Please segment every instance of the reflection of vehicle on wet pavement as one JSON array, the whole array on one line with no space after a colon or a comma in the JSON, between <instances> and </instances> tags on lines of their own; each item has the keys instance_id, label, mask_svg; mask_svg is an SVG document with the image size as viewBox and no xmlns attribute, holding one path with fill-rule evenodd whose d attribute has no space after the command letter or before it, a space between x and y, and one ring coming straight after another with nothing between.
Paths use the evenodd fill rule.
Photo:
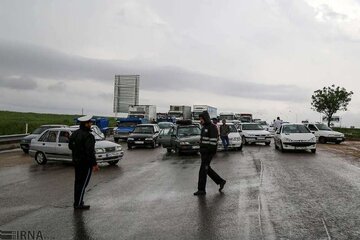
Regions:
<instances>
[{"instance_id":1,"label":"reflection of vehicle on wet pavement","mask_svg":"<svg viewBox=\"0 0 360 240\"><path fill-rule=\"evenodd\" d=\"M346 140L345 139L344 134L333 130L326 125L322 123L310 123L305 125L310 129L310 131L314 133L318 141L318 142L322 143L331 142L335 142L337 145Z\"/></svg>"},{"instance_id":2,"label":"reflection of vehicle on wet pavement","mask_svg":"<svg viewBox=\"0 0 360 240\"><path fill-rule=\"evenodd\" d=\"M239 125L240 135L242 136L242 140L243 144L256 143L265 143L266 145L270 145L272 137L269 131L264 130L262 126L258 123L242 123Z\"/></svg>"},{"instance_id":3,"label":"reflection of vehicle on wet pavement","mask_svg":"<svg viewBox=\"0 0 360 240\"><path fill-rule=\"evenodd\" d=\"M279 149L283 152L286 150L311 150L312 154L316 152L316 137L305 125L301 124L283 124L280 128L275 134L274 138L275 144L275 149Z\"/></svg>"},{"instance_id":4,"label":"reflection of vehicle on wet pavement","mask_svg":"<svg viewBox=\"0 0 360 240\"><path fill-rule=\"evenodd\" d=\"M53 124L49 125L43 125L36 129L29 135L21 139L20 146L24 153L28 153L30 148L31 140L36 138L37 137L43 132L48 129L51 128L67 127L67 125L62 125Z\"/></svg>"},{"instance_id":5,"label":"reflection of vehicle on wet pavement","mask_svg":"<svg viewBox=\"0 0 360 240\"><path fill-rule=\"evenodd\" d=\"M132 133L130 133L129 138L128 136L127 143L128 149L132 149L133 147L140 146L149 146L153 148L154 148L159 145L158 138L160 130L159 126L156 124L140 124L138 125L137 125Z\"/></svg>"},{"instance_id":6,"label":"reflection of vehicle on wet pavement","mask_svg":"<svg viewBox=\"0 0 360 240\"><path fill-rule=\"evenodd\" d=\"M68 146L69 137L77 128L53 128L45 131L37 138L32 140L29 152L30 156L34 157L36 162L41 165L46 164L48 160L55 161L62 161L71 162L72 160L71 151ZM116 164L122 159L123 155L123 151L121 145L105 140L98 135L92 132L96 140L95 146L96 158L97 162L106 162L112 165Z\"/></svg>"},{"instance_id":7,"label":"reflection of vehicle on wet pavement","mask_svg":"<svg viewBox=\"0 0 360 240\"><path fill-rule=\"evenodd\" d=\"M229 140L229 144L228 149L241 150L242 150L243 145L241 136L239 132L233 123L226 123L226 125L228 125L230 129L230 133L228 134ZM218 144L218 150L224 150L224 148L221 140L219 137ZM219 129L221 125L223 124L221 123L217 123Z\"/></svg>"},{"instance_id":8,"label":"reflection of vehicle on wet pavement","mask_svg":"<svg viewBox=\"0 0 360 240\"><path fill-rule=\"evenodd\" d=\"M159 141L164 148L167 148L167 152L171 152L173 150L179 154L187 152L198 152L200 148L200 139L201 131L197 124L192 124L191 122L187 122L187 123L175 125L172 129L165 129L161 130L159 137Z\"/></svg>"}]
</instances>

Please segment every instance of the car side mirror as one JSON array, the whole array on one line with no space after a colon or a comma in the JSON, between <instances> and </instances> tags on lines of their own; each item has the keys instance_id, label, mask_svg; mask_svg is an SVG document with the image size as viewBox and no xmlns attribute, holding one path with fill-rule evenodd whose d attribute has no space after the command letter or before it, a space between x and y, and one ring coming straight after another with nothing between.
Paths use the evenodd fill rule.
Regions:
<instances>
[{"instance_id":1,"label":"car side mirror","mask_svg":"<svg viewBox=\"0 0 360 240\"><path fill-rule=\"evenodd\" d=\"M238 129L238 132L242 132L242 130L240 129Z\"/></svg>"},{"instance_id":2,"label":"car side mirror","mask_svg":"<svg viewBox=\"0 0 360 240\"><path fill-rule=\"evenodd\" d=\"M315 131L311 131L312 134L315 134Z\"/></svg>"}]
</instances>

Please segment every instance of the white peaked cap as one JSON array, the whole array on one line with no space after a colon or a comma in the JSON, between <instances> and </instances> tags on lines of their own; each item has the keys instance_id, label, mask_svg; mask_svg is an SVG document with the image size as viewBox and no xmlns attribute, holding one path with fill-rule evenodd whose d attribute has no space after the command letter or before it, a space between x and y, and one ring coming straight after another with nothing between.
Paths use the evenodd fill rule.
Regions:
<instances>
[{"instance_id":1,"label":"white peaked cap","mask_svg":"<svg viewBox=\"0 0 360 240\"><path fill-rule=\"evenodd\" d=\"M93 117L92 115L88 115L80 117L78 119L79 122L86 122L90 121Z\"/></svg>"}]
</instances>

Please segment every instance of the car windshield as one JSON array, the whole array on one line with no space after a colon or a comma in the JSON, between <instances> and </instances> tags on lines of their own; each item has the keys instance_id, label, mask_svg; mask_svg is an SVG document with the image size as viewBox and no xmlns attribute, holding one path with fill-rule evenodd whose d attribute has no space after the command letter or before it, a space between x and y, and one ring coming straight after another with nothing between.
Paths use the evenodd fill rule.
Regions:
<instances>
[{"instance_id":1,"label":"car windshield","mask_svg":"<svg viewBox=\"0 0 360 240\"><path fill-rule=\"evenodd\" d=\"M318 129L321 130L327 131L331 131L333 130L324 124L315 124Z\"/></svg>"},{"instance_id":2,"label":"car windshield","mask_svg":"<svg viewBox=\"0 0 360 240\"><path fill-rule=\"evenodd\" d=\"M225 119L226 120L234 120L234 115L221 115L220 118L221 120Z\"/></svg>"},{"instance_id":3,"label":"car windshield","mask_svg":"<svg viewBox=\"0 0 360 240\"><path fill-rule=\"evenodd\" d=\"M135 133L139 133L150 134L154 133L154 128L151 126L137 126L134 130L133 132Z\"/></svg>"},{"instance_id":4,"label":"car windshield","mask_svg":"<svg viewBox=\"0 0 360 240\"><path fill-rule=\"evenodd\" d=\"M201 130L197 127L196 126L192 126L190 127L179 127L177 132L179 137L190 136L196 135L200 135L201 134Z\"/></svg>"},{"instance_id":5,"label":"car windshield","mask_svg":"<svg viewBox=\"0 0 360 240\"><path fill-rule=\"evenodd\" d=\"M48 127L40 127L36 129L31 133L34 134L40 134L44 131L50 128Z\"/></svg>"},{"instance_id":6,"label":"car windshield","mask_svg":"<svg viewBox=\"0 0 360 240\"><path fill-rule=\"evenodd\" d=\"M295 133L310 133L310 130L306 127L303 125L285 125L284 127L283 125L283 130L282 132L286 134Z\"/></svg>"},{"instance_id":7,"label":"car windshield","mask_svg":"<svg viewBox=\"0 0 360 240\"><path fill-rule=\"evenodd\" d=\"M181 113L169 113L170 116L179 118L184 116L183 115L182 113Z\"/></svg>"},{"instance_id":8,"label":"car windshield","mask_svg":"<svg viewBox=\"0 0 360 240\"><path fill-rule=\"evenodd\" d=\"M263 130L263 127L259 124L243 124L242 126L242 130Z\"/></svg>"},{"instance_id":9,"label":"car windshield","mask_svg":"<svg viewBox=\"0 0 360 240\"><path fill-rule=\"evenodd\" d=\"M162 129L166 128L170 128L174 125L172 123L168 122L161 122L157 124L159 125L158 126Z\"/></svg>"},{"instance_id":10,"label":"car windshield","mask_svg":"<svg viewBox=\"0 0 360 240\"><path fill-rule=\"evenodd\" d=\"M229 125L230 131L231 132L238 132L238 131L234 125Z\"/></svg>"}]
</instances>

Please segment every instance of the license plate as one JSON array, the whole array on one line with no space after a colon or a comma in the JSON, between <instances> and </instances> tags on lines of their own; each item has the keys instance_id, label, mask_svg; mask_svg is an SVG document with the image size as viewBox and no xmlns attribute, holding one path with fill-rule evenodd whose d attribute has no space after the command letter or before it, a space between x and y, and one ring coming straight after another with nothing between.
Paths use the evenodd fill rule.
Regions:
<instances>
[{"instance_id":1,"label":"license plate","mask_svg":"<svg viewBox=\"0 0 360 240\"><path fill-rule=\"evenodd\" d=\"M117 156L120 154L118 153L109 153L108 152L107 157L112 157Z\"/></svg>"},{"instance_id":2,"label":"license plate","mask_svg":"<svg viewBox=\"0 0 360 240\"><path fill-rule=\"evenodd\" d=\"M301 150L308 149L306 147L294 147L297 149Z\"/></svg>"},{"instance_id":3,"label":"license plate","mask_svg":"<svg viewBox=\"0 0 360 240\"><path fill-rule=\"evenodd\" d=\"M144 144L144 141L135 141L135 144Z\"/></svg>"},{"instance_id":4,"label":"license plate","mask_svg":"<svg viewBox=\"0 0 360 240\"><path fill-rule=\"evenodd\" d=\"M199 149L201 147L199 146L194 146L191 148L195 149Z\"/></svg>"},{"instance_id":5,"label":"license plate","mask_svg":"<svg viewBox=\"0 0 360 240\"><path fill-rule=\"evenodd\" d=\"M265 137L259 137L256 139L261 140L265 140Z\"/></svg>"},{"instance_id":6,"label":"license plate","mask_svg":"<svg viewBox=\"0 0 360 240\"><path fill-rule=\"evenodd\" d=\"M337 138L337 140L342 140L342 138Z\"/></svg>"}]
</instances>

